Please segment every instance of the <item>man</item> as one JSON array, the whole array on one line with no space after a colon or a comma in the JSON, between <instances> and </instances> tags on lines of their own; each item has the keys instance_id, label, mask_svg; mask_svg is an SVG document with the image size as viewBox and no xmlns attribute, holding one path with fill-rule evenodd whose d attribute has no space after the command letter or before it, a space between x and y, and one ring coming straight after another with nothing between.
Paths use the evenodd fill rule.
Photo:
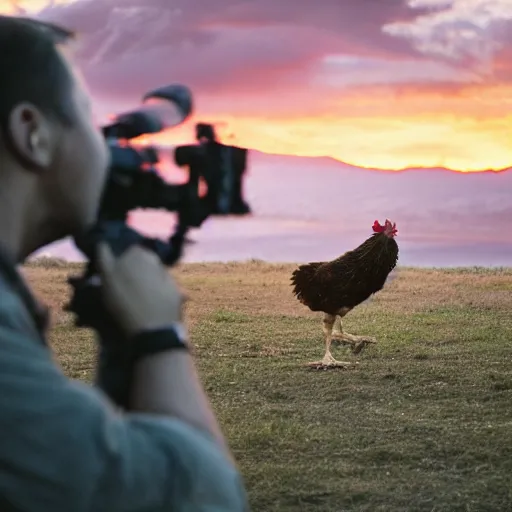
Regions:
<instances>
[{"instance_id":1,"label":"man","mask_svg":"<svg viewBox=\"0 0 512 512\"><path fill-rule=\"evenodd\" d=\"M14 267L37 249L64 236L78 234L94 222L109 160L103 139L93 124L89 100L81 84L55 43L56 33L18 19L0 16L0 484L0 510L31 512L241 511L247 509L244 489L201 385L179 328L182 317L182 296L173 280L153 255L141 249L131 249L117 261L107 247L100 247L100 261L106 305L130 341L137 340L138 358L134 364L131 410L121 413L96 389L67 379L54 363L44 340L45 317Z\"/></svg>"}]
</instances>

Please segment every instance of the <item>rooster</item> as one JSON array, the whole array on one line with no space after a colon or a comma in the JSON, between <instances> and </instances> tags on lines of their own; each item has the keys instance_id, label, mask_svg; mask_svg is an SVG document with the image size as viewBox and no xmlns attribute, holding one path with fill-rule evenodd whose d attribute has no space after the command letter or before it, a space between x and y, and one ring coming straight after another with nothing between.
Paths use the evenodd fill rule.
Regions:
<instances>
[{"instance_id":1,"label":"rooster","mask_svg":"<svg viewBox=\"0 0 512 512\"><path fill-rule=\"evenodd\" d=\"M344 332L342 326L342 318L355 307L383 288L389 274L397 265L399 250L395 238L398 232L395 224L388 220L382 225L376 220L373 226L374 233L358 247L329 262L313 262L299 266L292 274L291 280L294 294L300 302L315 312L320 311L324 313L323 322L323 330L325 337L326 351L322 361L310 363L310 366L323 367L345 367L352 364L335 360L330 351L333 338L340 343L351 347L353 354L360 354L367 344L376 343L375 337L357 336Z\"/></svg>"}]
</instances>

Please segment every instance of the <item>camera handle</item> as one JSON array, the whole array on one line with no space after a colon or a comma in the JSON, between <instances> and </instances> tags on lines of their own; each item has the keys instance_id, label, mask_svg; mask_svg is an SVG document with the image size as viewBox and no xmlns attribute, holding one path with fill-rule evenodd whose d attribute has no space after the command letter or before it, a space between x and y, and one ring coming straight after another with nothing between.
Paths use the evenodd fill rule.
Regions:
<instances>
[{"instance_id":1,"label":"camera handle","mask_svg":"<svg viewBox=\"0 0 512 512\"><path fill-rule=\"evenodd\" d=\"M145 237L125 224L124 221L108 221L100 223L84 236L75 238L76 245L90 260L82 275L69 277L68 282L73 289L71 300L64 309L75 314L75 326L80 328L87 327L92 328L95 332L99 347L99 358L96 385L102 389L117 406L126 409L129 405L132 371L128 339L104 307L101 280L98 273L96 262L96 250L100 242L107 242L115 256L118 257L133 245L141 245L156 253L164 265L173 266L181 256L188 227L180 224L166 243L161 240Z\"/></svg>"}]
</instances>

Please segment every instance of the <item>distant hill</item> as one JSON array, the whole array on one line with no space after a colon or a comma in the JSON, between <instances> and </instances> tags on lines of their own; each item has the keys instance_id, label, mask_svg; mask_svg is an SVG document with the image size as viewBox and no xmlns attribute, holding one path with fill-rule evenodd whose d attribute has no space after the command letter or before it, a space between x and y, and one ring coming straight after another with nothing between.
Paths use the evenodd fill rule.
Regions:
<instances>
[{"instance_id":1,"label":"distant hill","mask_svg":"<svg viewBox=\"0 0 512 512\"><path fill-rule=\"evenodd\" d=\"M353 170L392 173L416 172L423 171L461 174L465 175L470 174L498 174L510 171L512 167L502 169L498 171L492 170L488 170L465 172L439 167L432 168L428 167L410 167L392 170L387 170L375 168L356 166L325 156L321 157L299 156L272 154L259 151L252 149L250 152L251 158L259 163L275 162L277 158L281 159L283 163L303 165L308 165L314 162L322 166L352 168Z\"/></svg>"}]
</instances>

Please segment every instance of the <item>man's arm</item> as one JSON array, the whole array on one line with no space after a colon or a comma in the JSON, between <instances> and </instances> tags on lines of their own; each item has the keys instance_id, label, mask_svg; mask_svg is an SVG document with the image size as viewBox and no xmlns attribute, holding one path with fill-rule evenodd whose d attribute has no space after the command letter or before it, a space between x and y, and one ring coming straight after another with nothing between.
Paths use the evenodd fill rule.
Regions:
<instances>
[{"instance_id":1,"label":"man's arm","mask_svg":"<svg viewBox=\"0 0 512 512\"><path fill-rule=\"evenodd\" d=\"M210 436L176 419L140 413L123 416L117 413L103 395L85 385L68 380L54 364L47 350L35 342L6 327L0 327L0 494L14 510L45 512L72 510L77 512L174 511L184 510L205 511L247 511L245 491L239 474Z\"/></svg>"},{"instance_id":2,"label":"man's arm","mask_svg":"<svg viewBox=\"0 0 512 512\"><path fill-rule=\"evenodd\" d=\"M167 415L181 420L205 432L213 437L229 459L234 463L233 459L198 377L194 362L190 354L182 350L172 350L146 357L137 362L134 371L132 399L132 410Z\"/></svg>"}]
</instances>

